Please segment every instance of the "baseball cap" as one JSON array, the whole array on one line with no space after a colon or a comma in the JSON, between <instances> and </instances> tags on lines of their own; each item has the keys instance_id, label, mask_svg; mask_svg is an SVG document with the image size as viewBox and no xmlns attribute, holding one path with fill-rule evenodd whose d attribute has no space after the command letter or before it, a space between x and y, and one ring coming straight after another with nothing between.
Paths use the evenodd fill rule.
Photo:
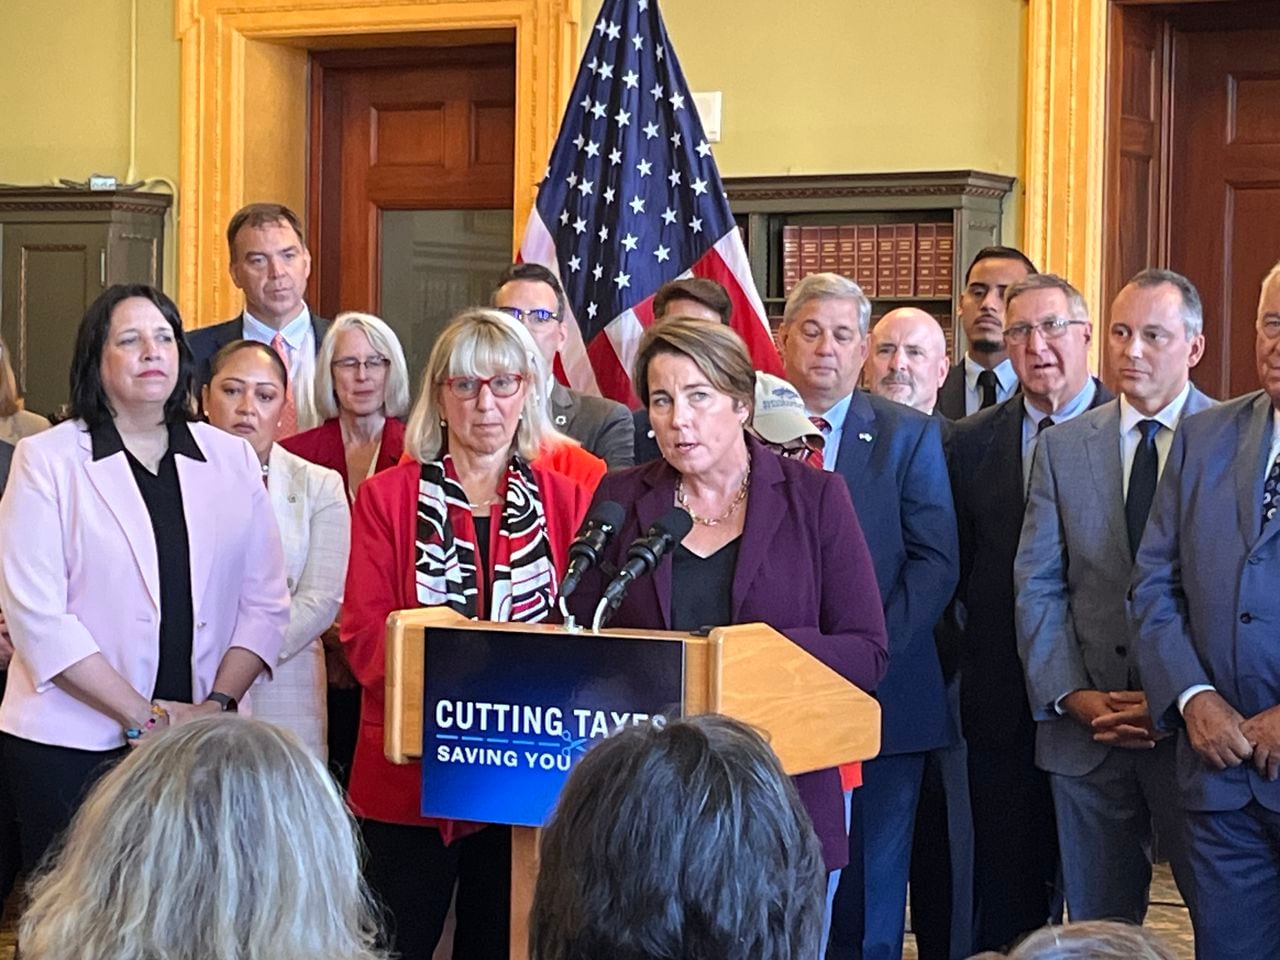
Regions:
<instances>
[{"instance_id":1,"label":"baseball cap","mask_svg":"<svg viewBox=\"0 0 1280 960\"><path fill-rule=\"evenodd\" d=\"M755 407L752 425L756 433L768 443L782 444L794 441L802 437L816 437L820 442L824 436L806 415L804 402L797 390L787 381L772 374L756 372Z\"/></svg>"}]
</instances>

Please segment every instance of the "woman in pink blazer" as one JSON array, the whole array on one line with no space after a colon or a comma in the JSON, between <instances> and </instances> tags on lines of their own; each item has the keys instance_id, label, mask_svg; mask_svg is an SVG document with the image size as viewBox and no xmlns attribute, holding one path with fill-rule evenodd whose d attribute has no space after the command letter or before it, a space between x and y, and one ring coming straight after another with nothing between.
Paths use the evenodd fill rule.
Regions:
<instances>
[{"instance_id":1,"label":"woman in pink blazer","mask_svg":"<svg viewBox=\"0 0 1280 960\"><path fill-rule=\"evenodd\" d=\"M0 599L15 650L0 711L0 749L5 769L4 782L17 810L24 863L29 870L68 821L85 789L131 743L142 746L155 728L235 709L258 675L277 661L290 614L280 541L257 460L247 442L190 420L191 361L176 306L151 287L115 285L90 306L81 323L71 370L73 419L19 443L0 511Z\"/></svg>"}]
</instances>

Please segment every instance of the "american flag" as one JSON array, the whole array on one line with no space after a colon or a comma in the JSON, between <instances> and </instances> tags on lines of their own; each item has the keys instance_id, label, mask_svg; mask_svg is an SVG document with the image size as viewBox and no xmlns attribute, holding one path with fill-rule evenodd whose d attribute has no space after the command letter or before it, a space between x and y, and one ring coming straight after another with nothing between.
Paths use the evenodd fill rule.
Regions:
<instances>
[{"instance_id":1,"label":"american flag","mask_svg":"<svg viewBox=\"0 0 1280 960\"><path fill-rule=\"evenodd\" d=\"M571 387L637 405L629 374L640 337L653 318L652 296L663 283L691 275L715 280L727 288L734 305L732 326L745 339L757 369L781 375L780 362L711 150L655 0L606 0L596 20L521 247L521 260L545 265L560 277L568 299L568 342L561 354L562 372Z\"/></svg>"}]
</instances>

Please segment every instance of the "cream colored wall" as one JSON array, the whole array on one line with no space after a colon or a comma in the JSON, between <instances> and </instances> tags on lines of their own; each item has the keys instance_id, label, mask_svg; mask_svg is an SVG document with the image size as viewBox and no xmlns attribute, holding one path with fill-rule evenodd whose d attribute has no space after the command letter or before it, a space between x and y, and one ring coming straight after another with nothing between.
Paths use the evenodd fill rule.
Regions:
<instances>
[{"instance_id":1,"label":"cream colored wall","mask_svg":"<svg viewBox=\"0 0 1280 960\"><path fill-rule=\"evenodd\" d=\"M1004 241L1017 242L1021 236L1020 196L1023 171L1026 0L665 0L661 10L691 89L723 93L722 140L713 149L723 176L934 170L975 168L1019 177L1018 194L1004 216ZM582 20L584 43L600 7L598 0L584 0Z\"/></svg>"},{"instance_id":2,"label":"cream colored wall","mask_svg":"<svg viewBox=\"0 0 1280 960\"><path fill-rule=\"evenodd\" d=\"M27 185L51 184L61 177L82 181L95 172L120 178L177 180L178 169L179 103L179 46L174 36L174 0L5 0L0 3L0 178L0 183ZM134 169L130 170L130 110L131 15L136 3L137 17L136 151ZM166 288L173 292L175 271L172 218L166 232ZM171 187L157 182L150 188L170 193Z\"/></svg>"}]
</instances>

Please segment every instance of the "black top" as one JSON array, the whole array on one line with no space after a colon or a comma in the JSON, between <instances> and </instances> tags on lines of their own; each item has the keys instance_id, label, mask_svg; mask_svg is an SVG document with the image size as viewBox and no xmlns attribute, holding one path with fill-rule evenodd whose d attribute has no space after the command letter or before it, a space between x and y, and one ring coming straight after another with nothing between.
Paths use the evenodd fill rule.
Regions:
<instances>
[{"instance_id":1,"label":"black top","mask_svg":"<svg viewBox=\"0 0 1280 960\"><path fill-rule=\"evenodd\" d=\"M181 454L193 460L206 461L186 423L169 424L169 447L160 462L157 473L153 474L127 451L113 422L109 421L91 430L92 458L96 461L121 452L125 455L149 515L156 546L160 599L159 657L153 698L190 703L193 698L192 661L194 618L191 585L190 546L175 455Z\"/></svg>"},{"instance_id":2,"label":"black top","mask_svg":"<svg viewBox=\"0 0 1280 960\"><path fill-rule=\"evenodd\" d=\"M731 592L741 538L737 537L706 558L700 557L679 544L672 555L671 630L693 632L706 627L724 626L730 623L732 615Z\"/></svg>"},{"instance_id":3,"label":"black top","mask_svg":"<svg viewBox=\"0 0 1280 960\"><path fill-rule=\"evenodd\" d=\"M490 560L489 553L491 524L490 515L473 515L473 521L476 537L476 566L477 586L482 588L487 603L491 610L492 604L492 598L490 594L492 579L490 575Z\"/></svg>"}]
</instances>

